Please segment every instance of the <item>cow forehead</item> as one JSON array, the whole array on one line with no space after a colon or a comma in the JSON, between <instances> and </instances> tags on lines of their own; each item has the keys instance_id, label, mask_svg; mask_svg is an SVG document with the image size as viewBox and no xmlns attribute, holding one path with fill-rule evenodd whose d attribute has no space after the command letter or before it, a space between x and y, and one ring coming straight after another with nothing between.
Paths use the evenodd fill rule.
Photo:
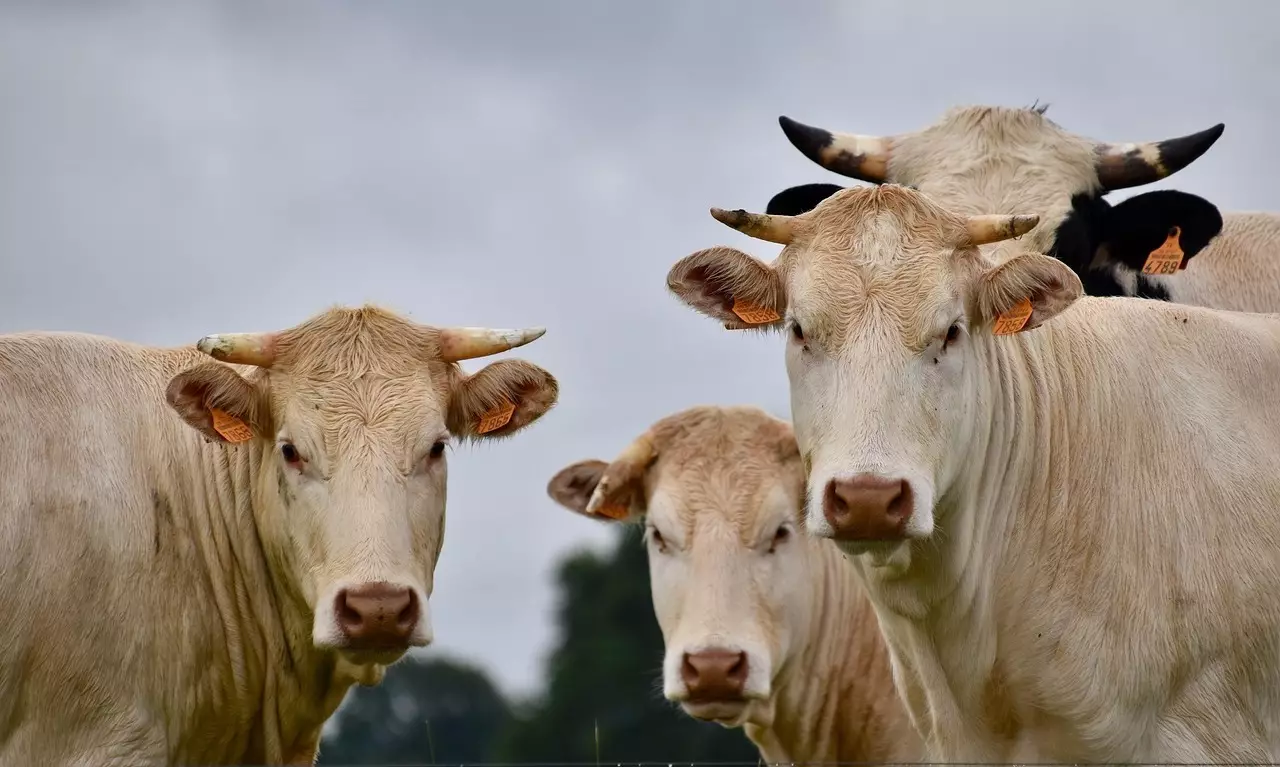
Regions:
<instances>
[{"instance_id":1,"label":"cow forehead","mask_svg":"<svg viewBox=\"0 0 1280 767\"><path fill-rule=\"evenodd\" d=\"M995 107L966 107L949 111L937 122L923 130L894 137L888 171L889 181L914 187L955 212L965 215L997 213L1045 215L1059 208L1068 207L1073 194L1098 191L1099 183L1095 166L1095 141L1064 130L1036 110Z\"/></svg>"},{"instance_id":2,"label":"cow forehead","mask_svg":"<svg viewBox=\"0 0 1280 767\"><path fill-rule=\"evenodd\" d=\"M356 308L336 308L323 313L297 326L281 332L275 344L277 358L272 368L311 378L354 379L364 375L401 376L425 370L433 365L445 367L439 360L438 329L414 323L391 312L371 306Z\"/></svg>"},{"instance_id":3,"label":"cow forehead","mask_svg":"<svg viewBox=\"0 0 1280 767\"><path fill-rule=\"evenodd\" d=\"M792 310L803 325L806 335L833 349L842 345L857 327L874 318L887 320L908 347L917 347L954 308L959 299L957 277L963 274L972 251L956 251L964 232L965 220L943 209L923 196L894 185L848 189L813 210L807 239L787 249L784 266Z\"/></svg>"},{"instance_id":4,"label":"cow forehead","mask_svg":"<svg viewBox=\"0 0 1280 767\"><path fill-rule=\"evenodd\" d=\"M658 444L658 457L647 478L651 512L670 517L685 530L687 536L696 535L699 529L715 528L731 531L742 539L751 539L760 525L769 523L759 517L772 512L768 500L781 487L799 497L804 482L795 440L789 424L751 407L698 407L670 416L651 427Z\"/></svg>"},{"instance_id":5,"label":"cow forehead","mask_svg":"<svg viewBox=\"0 0 1280 767\"><path fill-rule=\"evenodd\" d=\"M414 451L429 430L443 431L445 422L446 391L425 373L389 377L379 373L365 373L358 376L275 376L272 381L273 411L282 415L278 427L288 428L298 436L305 434L313 439L322 441L324 450L331 455L341 455L359 447L381 446L380 451L400 455Z\"/></svg>"}]
</instances>

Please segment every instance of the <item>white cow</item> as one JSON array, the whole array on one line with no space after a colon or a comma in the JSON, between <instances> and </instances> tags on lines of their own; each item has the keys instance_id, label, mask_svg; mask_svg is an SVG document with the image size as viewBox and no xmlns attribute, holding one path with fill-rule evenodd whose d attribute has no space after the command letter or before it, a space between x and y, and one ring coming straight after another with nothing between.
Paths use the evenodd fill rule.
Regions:
<instances>
[{"instance_id":1,"label":"white cow","mask_svg":"<svg viewBox=\"0 0 1280 767\"><path fill-rule=\"evenodd\" d=\"M1028 252L996 263L976 247L1023 234L1037 223L1036 216L959 216L902 186L843 190L798 219L716 210L716 217L744 231L788 243L772 266L723 246L702 251L677 262L667 277L672 290L695 309L734 326L785 328L794 425L808 476L807 528L855 556L892 653L895 681L933 760L1169 763L1274 762L1280 758L1280 401L1280 318L1127 298L1084 298L1078 277L1057 259Z\"/></svg>"},{"instance_id":2,"label":"white cow","mask_svg":"<svg viewBox=\"0 0 1280 767\"><path fill-rule=\"evenodd\" d=\"M444 531L447 446L454 440L505 436L526 427L554 405L559 391L553 376L528 362L503 359L469 376L454 363L526 344L544 332L426 327L371 307L330 310L281 333L206 336L194 349L156 349L87 334L28 333L0 335L0 608L0 765L311 764L322 727L352 683L377 684L385 665L433 639L427 604Z\"/></svg>"},{"instance_id":3,"label":"white cow","mask_svg":"<svg viewBox=\"0 0 1280 767\"><path fill-rule=\"evenodd\" d=\"M799 534L805 481L791 426L755 408L701 406L675 413L656 422L614 461L585 460L562 469L548 484L548 494L566 508L596 520L644 523L653 603L666 642L663 693L693 717L743 729L767 762L804 764L912 762L920 757L921 743L894 690L887 652L865 593L838 549L829 541Z\"/></svg>"},{"instance_id":4,"label":"white cow","mask_svg":"<svg viewBox=\"0 0 1280 767\"><path fill-rule=\"evenodd\" d=\"M1029 109L971 106L951 109L926 129L887 137L834 133L780 117L786 137L806 156L831 171L873 183L894 183L912 187L958 214L1038 214L1042 221L1017 245L1061 259L1081 278L1086 294L1094 296L1128 295L1241 311L1280 312L1280 214L1253 212L1222 213L1206 199L1176 190L1147 191L1113 205L1104 198L1108 192L1145 185L1172 174L1199 158L1223 134L1223 124L1186 136L1155 142L1131 144L1100 143L1064 130L1044 116L1045 107ZM770 200L766 213L801 214L841 188L830 184L808 184L786 189ZM1164 244L1175 226L1185 271L1168 274L1141 274L1149 255Z\"/></svg>"}]
</instances>

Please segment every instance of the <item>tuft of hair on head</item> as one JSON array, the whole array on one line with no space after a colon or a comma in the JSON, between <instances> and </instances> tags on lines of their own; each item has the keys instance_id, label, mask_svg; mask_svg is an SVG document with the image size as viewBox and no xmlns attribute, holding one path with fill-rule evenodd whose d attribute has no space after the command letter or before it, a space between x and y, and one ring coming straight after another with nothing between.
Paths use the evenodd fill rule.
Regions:
<instances>
[{"instance_id":1,"label":"tuft of hair on head","mask_svg":"<svg viewBox=\"0 0 1280 767\"><path fill-rule=\"evenodd\" d=\"M1048 101L1042 105L1039 103L1038 98L1033 101L1033 103L1027 110L1039 115L1044 115L1050 107L1050 103Z\"/></svg>"}]
</instances>

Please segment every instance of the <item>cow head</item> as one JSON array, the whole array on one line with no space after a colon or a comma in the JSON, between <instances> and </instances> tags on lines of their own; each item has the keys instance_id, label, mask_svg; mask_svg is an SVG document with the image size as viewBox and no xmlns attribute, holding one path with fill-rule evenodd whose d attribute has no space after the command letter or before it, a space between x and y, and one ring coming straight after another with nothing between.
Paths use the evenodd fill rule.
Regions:
<instances>
[{"instance_id":1,"label":"cow head","mask_svg":"<svg viewBox=\"0 0 1280 767\"><path fill-rule=\"evenodd\" d=\"M1125 295L1119 275L1140 271L1151 251L1161 246L1177 226L1184 266L1222 230L1222 217L1216 206L1201 197L1173 190L1139 194L1113 207L1103 197L1110 191L1143 185L1171 175L1200 157L1223 134L1223 124L1187 136L1155 142L1135 144L1103 144L1067 132L1043 116L1044 109L965 107L948 111L939 122L923 130L884 138L831 132L781 117L780 122L788 139L810 159L832 171L873 183L892 183L913 187L948 209L964 215L991 213L1040 215L1041 223L1026 235L1026 248L1057 257L1078 273L1090 295ZM808 184L786 189L771 200L765 212L799 216L842 187L829 184ZM1168 294L1156 281L1136 275L1138 295L1168 299Z\"/></svg>"},{"instance_id":2,"label":"cow head","mask_svg":"<svg viewBox=\"0 0 1280 767\"><path fill-rule=\"evenodd\" d=\"M767 727L772 713L773 682L779 671L807 641L812 614L807 581L818 541L798 533L804 480L795 439L789 425L753 408L695 407L657 422L610 463L585 460L562 469L549 483L548 494L567 509L597 520L645 524L653 604L666 644L663 672L663 693L692 716L732 726L752 721Z\"/></svg>"},{"instance_id":3,"label":"cow head","mask_svg":"<svg viewBox=\"0 0 1280 767\"><path fill-rule=\"evenodd\" d=\"M951 486L982 422L978 412L987 400L983 376L995 344L1014 342L993 336L993 323L1025 302L1029 315L1017 331L1031 331L1071 305L1081 294L1080 280L1060 260L1025 252L998 263L981 253L977 246L1017 237L1037 224L1036 216L961 216L942 209L920 193L896 185L842 190L807 214L795 218L713 210L715 217L746 233L787 245L771 266L729 247L710 248L680 260L668 274L668 287L688 305L734 328L777 328L785 330L794 425L808 474L808 531L837 540L847 552L932 535L937 502Z\"/></svg>"},{"instance_id":4,"label":"cow head","mask_svg":"<svg viewBox=\"0 0 1280 767\"><path fill-rule=\"evenodd\" d=\"M543 329L516 331L421 326L374 307L330 310L294 328L274 333L214 335L201 339L196 348L216 359L178 373L168 385L167 400L186 422L215 443L245 443L256 524L272 566L288 594L312 614L312 641L317 648L337 650L353 663L386 663L433 639L427 606L444 531L448 447L455 441L510 436L545 414L557 400L558 384L549 373L525 361L503 359L467 376L455 362L501 352L541 337ZM215 497L226 490L210 485Z\"/></svg>"}]
</instances>

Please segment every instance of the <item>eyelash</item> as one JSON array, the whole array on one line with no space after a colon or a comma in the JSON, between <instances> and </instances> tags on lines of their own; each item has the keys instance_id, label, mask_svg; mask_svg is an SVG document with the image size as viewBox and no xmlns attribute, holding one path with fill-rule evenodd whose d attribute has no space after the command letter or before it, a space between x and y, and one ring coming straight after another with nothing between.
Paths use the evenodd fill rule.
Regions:
<instances>
[{"instance_id":1,"label":"eyelash","mask_svg":"<svg viewBox=\"0 0 1280 767\"><path fill-rule=\"evenodd\" d=\"M774 553L778 545L790 539L791 535L790 529L785 525L778 528L768 550L770 554Z\"/></svg>"},{"instance_id":2,"label":"eyelash","mask_svg":"<svg viewBox=\"0 0 1280 767\"><path fill-rule=\"evenodd\" d=\"M945 352L948 347L958 340L960 332L960 326L958 322L950 325L941 345L941 352ZM939 358L935 356L932 361L935 365L939 363Z\"/></svg>"},{"instance_id":3,"label":"eyelash","mask_svg":"<svg viewBox=\"0 0 1280 767\"><path fill-rule=\"evenodd\" d=\"M953 323L948 329L943 345L944 349L957 340L959 336L960 329L958 323Z\"/></svg>"},{"instance_id":4,"label":"eyelash","mask_svg":"<svg viewBox=\"0 0 1280 767\"><path fill-rule=\"evenodd\" d=\"M807 348L807 343L802 326L797 322L793 320L790 324L791 333L792 337L796 342L802 344L806 350Z\"/></svg>"},{"instance_id":5,"label":"eyelash","mask_svg":"<svg viewBox=\"0 0 1280 767\"><path fill-rule=\"evenodd\" d=\"M650 538L653 543L660 551L665 553L666 549L666 544L665 540L655 527L649 527Z\"/></svg>"}]
</instances>

